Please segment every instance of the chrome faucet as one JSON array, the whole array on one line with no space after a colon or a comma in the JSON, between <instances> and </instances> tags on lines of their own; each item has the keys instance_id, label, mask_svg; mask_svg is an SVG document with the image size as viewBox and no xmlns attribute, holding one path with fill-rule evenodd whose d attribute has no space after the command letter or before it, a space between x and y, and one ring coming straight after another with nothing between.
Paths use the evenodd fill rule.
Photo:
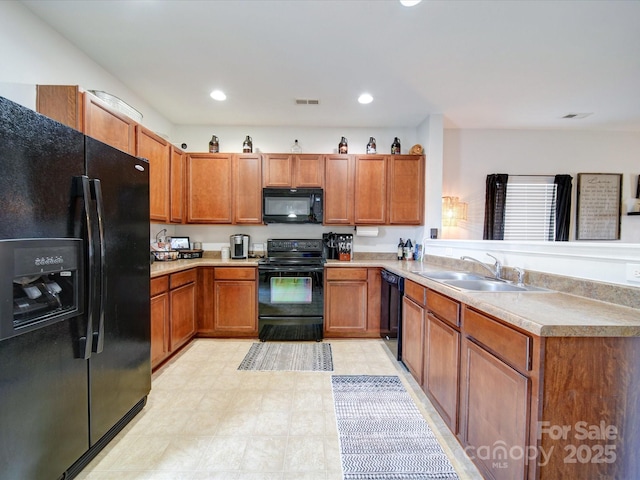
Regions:
<instances>
[{"instance_id":1,"label":"chrome faucet","mask_svg":"<svg viewBox=\"0 0 640 480\"><path fill-rule=\"evenodd\" d=\"M476 263L491 273L492 276L499 280L502 280L502 266L500 262L497 258L492 255L487 253L486 255L494 259L495 261L492 268L488 266L484 263L472 257L468 256L462 256L460 260L468 260L472 261Z\"/></svg>"}]
</instances>

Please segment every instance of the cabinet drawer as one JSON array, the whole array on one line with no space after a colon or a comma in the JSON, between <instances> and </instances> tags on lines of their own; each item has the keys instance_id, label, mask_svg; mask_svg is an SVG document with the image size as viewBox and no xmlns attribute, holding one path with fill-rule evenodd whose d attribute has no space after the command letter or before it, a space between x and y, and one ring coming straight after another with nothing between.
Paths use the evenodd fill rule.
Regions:
<instances>
[{"instance_id":1,"label":"cabinet drawer","mask_svg":"<svg viewBox=\"0 0 640 480\"><path fill-rule=\"evenodd\" d=\"M150 296L152 297L160 294L168 290L169 280L169 276L162 276L160 277L152 278L150 282Z\"/></svg>"},{"instance_id":2,"label":"cabinet drawer","mask_svg":"<svg viewBox=\"0 0 640 480\"><path fill-rule=\"evenodd\" d=\"M356 280L367 281L367 268L327 268L325 271L327 281L328 280Z\"/></svg>"},{"instance_id":3,"label":"cabinet drawer","mask_svg":"<svg viewBox=\"0 0 640 480\"><path fill-rule=\"evenodd\" d=\"M170 288L174 289L183 285L196 282L197 276L197 269L191 269L186 271L175 273L170 275Z\"/></svg>"},{"instance_id":4,"label":"cabinet drawer","mask_svg":"<svg viewBox=\"0 0 640 480\"><path fill-rule=\"evenodd\" d=\"M256 268L246 267L215 267L215 280L256 280Z\"/></svg>"},{"instance_id":5,"label":"cabinet drawer","mask_svg":"<svg viewBox=\"0 0 640 480\"><path fill-rule=\"evenodd\" d=\"M409 280L405 280L404 290L404 294L422 306L426 306L426 287Z\"/></svg>"},{"instance_id":6,"label":"cabinet drawer","mask_svg":"<svg viewBox=\"0 0 640 480\"><path fill-rule=\"evenodd\" d=\"M463 325L464 333L478 342L493 352L494 354L503 359L514 367L522 371L527 371L531 369L531 359L532 339L526 335L514 330L475 311L465 307L463 319Z\"/></svg>"},{"instance_id":7,"label":"cabinet drawer","mask_svg":"<svg viewBox=\"0 0 640 480\"><path fill-rule=\"evenodd\" d=\"M460 303L436 292L428 289L426 293L426 298L428 309L435 314L441 319L456 327L460 327Z\"/></svg>"}]
</instances>

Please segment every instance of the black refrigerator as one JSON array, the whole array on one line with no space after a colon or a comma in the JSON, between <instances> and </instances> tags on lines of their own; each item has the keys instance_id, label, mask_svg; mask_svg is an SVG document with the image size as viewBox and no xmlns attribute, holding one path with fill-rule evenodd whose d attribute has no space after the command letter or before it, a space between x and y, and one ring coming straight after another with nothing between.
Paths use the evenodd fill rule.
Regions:
<instances>
[{"instance_id":1,"label":"black refrigerator","mask_svg":"<svg viewBox=\"0 0 640 480\"><path fill-rule=\"evenodd\" d=\"M149 284L149 209L148 162L126 154L8 100L0 96L0 466L0 479L44 480L74 477L144 406L151 386Z\"/></svg>"}]
</instances>

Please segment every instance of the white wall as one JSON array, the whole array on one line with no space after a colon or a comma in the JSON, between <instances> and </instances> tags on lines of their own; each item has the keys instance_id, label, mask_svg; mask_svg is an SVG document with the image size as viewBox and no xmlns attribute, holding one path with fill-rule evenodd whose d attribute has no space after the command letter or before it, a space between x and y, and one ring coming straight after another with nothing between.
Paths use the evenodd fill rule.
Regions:
<instances>
[{"instance_id":1,"label":"white wall","mask_svg":"<svg viewBox=\"0 0 640 480\"><path fill-rule=\"evenodd\" d=\"M626 216L627 207L634 204L638 175L640 171L640 133L635 132L515 130L444 130L444 158L443 195L453 195L468 203L468 220L445 230L445 238L470 239L482 239L484 214L485 182L488 173L506 173L516 175L539 174L543 175L570 174L573 178L571 230L575 231L575 211L578 173L623 173L623 199L620 243L640 243L640 216Z\"/></svg>"},{"instance_id":2,"label":"white wall","mask_svg":"<svg viewBox=\"0 0 640 480\"><path fill-rule=\"evenodd\" d=\"M46 84L77 85L86 90L102 90L115 95L138 110L143 114L143 124L157 133L169 134L172 126L168 121L115 77L86 55L79 49L43 22L20 3L11 1L0 1L0 57L2 61L0 72L0 83L10 84L4 88L0 87L0 94L31 108L35 108L35 84ZM32 101L25 94L32 91ZM11 96L15 94L19 94L19 99Z\"/></svg>"}]
</instances>

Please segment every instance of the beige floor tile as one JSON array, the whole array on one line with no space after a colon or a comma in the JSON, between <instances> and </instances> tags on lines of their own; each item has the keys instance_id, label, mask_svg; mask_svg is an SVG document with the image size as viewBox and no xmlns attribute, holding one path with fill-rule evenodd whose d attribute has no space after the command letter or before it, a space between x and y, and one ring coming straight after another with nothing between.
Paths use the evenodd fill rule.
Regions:
<instances>
[{"instance_id":1,"label":"beige floor tile","mask_svg":"<svg viewBox=\"0 0 640 480\"><path fill-rule=\"evenodd\" d=\"M288 441L284 464L286 472L313 472L324 471L326 468L326 463L324 449L324 436L289 436Z\"/></svg>"},{"instance_id":2,"label":"beige floor tile","mask_svg":"<svg viewBox=\"0 0 640 480\"><path fill-rule=\"evenodd\" d=\"M480 478L464 457L464 452L406 369L396 361L381 340L331 340L335 372L299 372L241 371L237 369L255 340L197 339L152 375L152 390L145 408L80 474L79 480L246 480L342 480L340 451L331 385L331 374L398 375L439 438L446 443L444 447L463 478Z\"/></svg>"}]
</instances>

